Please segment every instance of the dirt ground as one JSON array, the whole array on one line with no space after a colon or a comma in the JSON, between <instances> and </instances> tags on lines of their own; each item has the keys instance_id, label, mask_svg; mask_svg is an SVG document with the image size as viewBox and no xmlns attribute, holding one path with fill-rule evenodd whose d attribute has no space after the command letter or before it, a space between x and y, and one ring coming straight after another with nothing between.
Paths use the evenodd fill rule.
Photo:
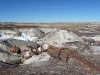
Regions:
<instances>
[{"instance_id":1,"label":"dirt ground","mask_svg":"<svg viewBox=\"0 0 100 75\"><path fill-rule=\"evenodd\" d=\"M1 68L0 71L0 75L100 75L100 72L93 71L91 70L85 69L82 67L84 66L78 65L75 63L73 63L78 61L71 59L75 62L71 62L71 60L67 63L61 62L63 61L59 61L56 59L51 59L48 61L35 62L27 65L21 65L17 67L11 68ZM49 24L41 23L43 24L33 24L33 26L32 26L25 24L19 24L21 25L16 24L16 26L6 26L4 25L0 26L0 29L14 29L18 28L16 29L27 28L34 28L47 27L51 27L55 28L54 27L62 29L66 29L76 32L77 35L80 35L81 37L82 33L81 35L76 31L83 30L89 30L87 31L97 30L99 32L100 27L99 25L100 23L57 23L51 24L47 23ZM98 60L97 57L96 59Z\"/></svg>"},{"instance_id":2,"label":"dirt ground","mask_svg":"<svg viewBox=\"0 0 100 75\"><path fill-rule=\"evenodd\" d=\"M73 68L74 67L72 67L68 64L62 62L55 59L50 59L52 60L48 61L43 62L45 61L39 62L36 63L36 62L26 65L23 65L18 67L12 68L8 68L4 69L6 68L0 69L0 75L100 75L100 73L98 72L91 71L82 69L83 68L79 69L75 69L78 67L77 66Z\"/></svg>"}]
</instances>

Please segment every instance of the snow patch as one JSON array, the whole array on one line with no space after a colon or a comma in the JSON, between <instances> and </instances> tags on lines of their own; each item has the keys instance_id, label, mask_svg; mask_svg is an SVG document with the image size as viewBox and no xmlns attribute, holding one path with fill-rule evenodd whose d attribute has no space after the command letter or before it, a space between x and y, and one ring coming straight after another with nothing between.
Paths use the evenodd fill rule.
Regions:
<instances>
[{"instance_id":1,"label":"snow patch","mask_svg":"<svg viewBox=\"0 0 100 75\"><path fill-rule=\"evenodd\" d=\"M31 41L36 42L38 39L38 37L29 37L31 36L24 34L26 33L21 33L23 34L19 37L13 37L13 39L22 40L27 41ZM2 34L0 34L0 39L9 39L10 37L6 35ZM40 42L39 41L39 43L40 43Z\"/></svg>"},{"instance_id":2,"label":"snow patch","mask_svg":"<svg viewBox=\"0 0 100 75\"><path fill-rule=\"evenodd\" d=\"M10 37L3 34L0 34L0 39L6 39L10 38Z\"/></svg>"},{"instance_id":3,"label":"snow patch","mask_svg":"<svg viewBox=\"0 0 100 75\"><path fill-rule=\"evenodd\" d=\"M34 42L38 40L38 38L36 37L29 37L31 36L24 34L26 33L22 33L21 36L22 37L14 37L14 39L22 40L29 41L33 41Z\"/></svg>"}]
</instances>

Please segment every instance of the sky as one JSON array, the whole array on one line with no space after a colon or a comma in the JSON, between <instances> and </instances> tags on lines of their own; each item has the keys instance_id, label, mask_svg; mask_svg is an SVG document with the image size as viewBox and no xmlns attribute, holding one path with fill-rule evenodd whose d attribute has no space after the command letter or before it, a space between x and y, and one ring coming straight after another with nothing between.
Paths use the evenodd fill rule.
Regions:
<instances>
[{"instance_id":1,"label":"sky","mask_svg":"<svg viewBox=\"0 0 100 75\"><path fill-rule=\"evenodd\" d=\"M0 22L100 22L100 0L0 0Z\"/></svg>"}]
</instances>

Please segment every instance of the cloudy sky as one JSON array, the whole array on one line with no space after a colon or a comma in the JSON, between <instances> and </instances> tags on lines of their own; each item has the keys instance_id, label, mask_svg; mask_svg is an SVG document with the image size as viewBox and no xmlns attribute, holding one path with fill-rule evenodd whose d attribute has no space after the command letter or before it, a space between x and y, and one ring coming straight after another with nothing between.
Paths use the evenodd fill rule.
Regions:
<instances>
[{"instance_id":1,"label":"cloudy sky","mask_svg":"<svg viewBox=\"0 0 100 75\"><path fill-rule=\"evenodd\" d=\"M0 0L0 22L100 22L100 0Z\"/></svg>"}]
</instances>

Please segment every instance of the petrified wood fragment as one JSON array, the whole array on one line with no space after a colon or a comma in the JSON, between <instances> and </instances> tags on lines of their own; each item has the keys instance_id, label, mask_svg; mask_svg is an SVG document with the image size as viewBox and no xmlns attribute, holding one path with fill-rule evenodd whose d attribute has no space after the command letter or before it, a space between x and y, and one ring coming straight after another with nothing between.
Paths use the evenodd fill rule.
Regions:
<instances>
[{"instance_id":1,"label":"petrified wood fragment","mask_svg":"<svg viewBox=\"0 0 100 75\"><path fill-rule=\"evenodd\" d=\"M52 46L47 50L47 52L51 57L59 59L60 52L63 48L62 47L60 48Z\"/></svg>"},{"instance_id":2,"label":"petrified wood fragment","mask_svg":"<svg viewBox=\"0 0 100 75\"><path fill-rule=\"evenodd\" d=\"M62 61L66 62L67 64L67 61L71 58L72 58L79 61L84 68L87 68L94 71L100 71L100 64L95 61L95 62L87 57L87 56L81 54L74 50L66 48L60 48L51 46L47 51L48 54L52 57L60 59Z\"/></svg>"}]
</instances>

